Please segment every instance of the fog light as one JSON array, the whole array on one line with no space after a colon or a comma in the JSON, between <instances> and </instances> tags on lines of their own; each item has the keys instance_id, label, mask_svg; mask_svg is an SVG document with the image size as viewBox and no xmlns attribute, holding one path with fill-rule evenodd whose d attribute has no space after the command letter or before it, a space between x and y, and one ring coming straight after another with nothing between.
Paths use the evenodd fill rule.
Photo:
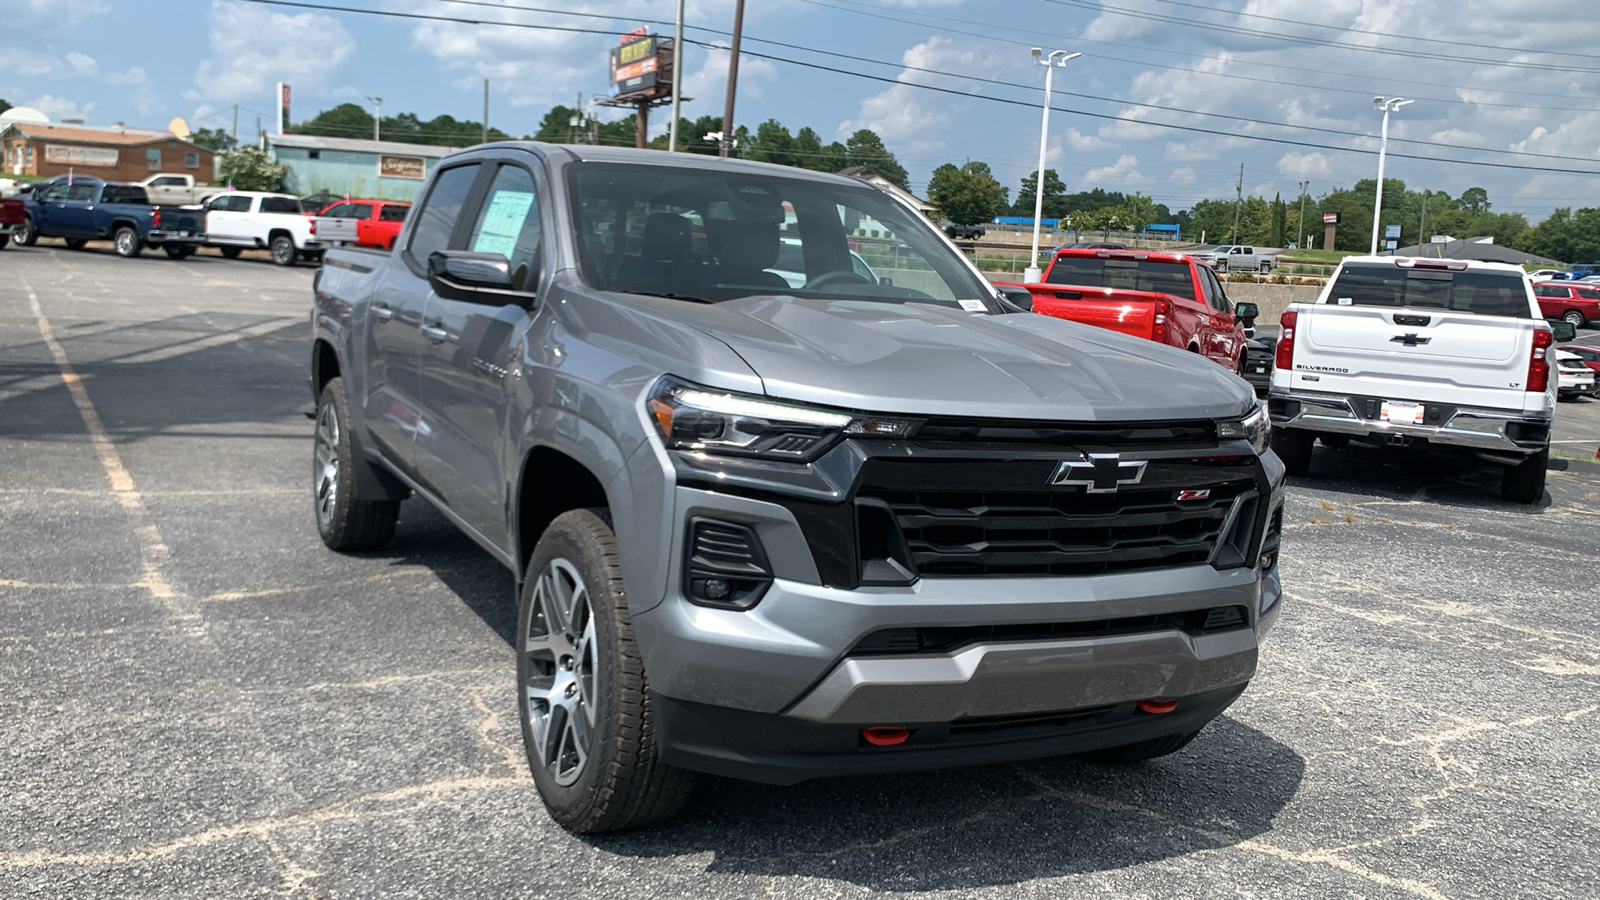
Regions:
<instances>
[{"instance_id":1,"label":"fog light","mask_svg":"<svg viewBox=\"0 0 1600 900\"><path fill-rule=\"evenodd\" d=\"M1276 559L1276 555L1275 551L1265 551L1260 556L1260 568L1263 570L1269 570L1275 565Z\"/></svg>"},{"instance_id":2,"label":"fog light","mask_svg":"<svg viewBox=\"0 0 1600 900\"><path fill-rule=\"evenodd\" d=\"M705 579L703 586L703 593L705 598L709 600L718 601L726 599L731 592L731 586L727 580L719 578Z\"/></svg>"}]
</instances>

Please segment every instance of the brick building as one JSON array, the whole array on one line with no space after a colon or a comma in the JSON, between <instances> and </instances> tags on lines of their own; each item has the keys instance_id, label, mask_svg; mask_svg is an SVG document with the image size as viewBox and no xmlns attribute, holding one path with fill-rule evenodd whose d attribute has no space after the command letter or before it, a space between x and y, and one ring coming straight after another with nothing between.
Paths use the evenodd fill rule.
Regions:
<instances>
[{"instance_id":1,"label":"brick building","mask_svg":"<svg viewBox=\"0 0 1600 900\"><path fill-rule=\"evenodd\" d=\"M0 128L0 148L3 152L4 173L10 175L24 174L47 177L72 171L113 181L140 181L155 173L191 174L198 182L209 183L215 178L214 152L167 132L11 121Z\"/></svg>"}]
</instances>

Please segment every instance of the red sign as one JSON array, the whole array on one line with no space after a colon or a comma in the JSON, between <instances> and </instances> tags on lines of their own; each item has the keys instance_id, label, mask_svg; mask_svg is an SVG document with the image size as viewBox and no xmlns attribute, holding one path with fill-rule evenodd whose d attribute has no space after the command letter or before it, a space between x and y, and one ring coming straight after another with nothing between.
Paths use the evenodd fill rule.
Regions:
<instances>
[{"instance_id":1,"label":"red sign","mask_svg":"<svg viewBox=\"0 0 1600 900\"><path fill-rule=\"evenodd\" d=\"M632 31L621 35L619 43L624 44L637 39L647 36L648 32L646 27L642 26Z\"/></svg>"},{"instance_id":2,"label":"red sign","mask_svg":"<svg viewBox=\"0 0 1600 900\"><path fill-rule=\"evenodd\" d=\"M1340 213L1336 212L1326 212L1321 215L1324 223L1325 224L1335 225L1340 223Z\"/></svg>"}]
</instances>

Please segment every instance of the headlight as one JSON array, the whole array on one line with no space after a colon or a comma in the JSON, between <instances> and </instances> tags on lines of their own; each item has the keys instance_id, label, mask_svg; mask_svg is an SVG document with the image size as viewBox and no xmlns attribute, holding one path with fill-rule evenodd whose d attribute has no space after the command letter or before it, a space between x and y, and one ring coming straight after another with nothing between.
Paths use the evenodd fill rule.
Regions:
<instances>
[{"instance_id":1,"label":"headlight","mask_svg":"<svg viewBox=\"0 0 1600 900\"><path fill-rule=\"evenodd\" d=\"M891 438L908 436L917 423L911 420L854 415L837 411L777 402L762 397L731 393L697 386L666 377L654 388L646 407L668 447L681 450L808 461L842 434Z\"/></svg>"},{"instance_id":2,"label":"headlight","mask_svg":"<svg viewBox=\"0 0 1600 900\"><path fill-rule=\"evenodd\" d=\"M1265 407L1258 402L1251 413L1240 419L1218 421L1218 440L1247 440L1258 455L1265 452L1270 442L1271 427L1270 418Z\"/></svg>"}]
</instances>

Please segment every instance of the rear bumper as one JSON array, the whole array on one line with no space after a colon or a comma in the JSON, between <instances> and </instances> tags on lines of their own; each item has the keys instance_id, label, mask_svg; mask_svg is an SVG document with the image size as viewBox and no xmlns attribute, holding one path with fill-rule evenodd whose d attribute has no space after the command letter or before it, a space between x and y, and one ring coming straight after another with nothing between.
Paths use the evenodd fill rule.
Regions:
<instances>
[{"instance_id":1,"label":"rear bumper","mask_svg":"<svg viewBox=\"0 0 1600 900\"><path fill-rule=\"evenodd\" d=\"M24 223L19 221L14 223L0 223L0 234L18 234L22 232L24 228Z\"/></svg>"},{"instance_id":2,"label":"rear bumper","mask_svg":"<svg viewBox=\"0 0 1600 900\"><path fill-rule=\"evenodd\" d=\"M153 244L192 244L198 246L204 244L208 238L204 232L191 232L187 234L181 232L161 229L152 229L145 238L146 243Z\"/></svg>"},{"instance_id":3,"label":"rear bumper","mask_svg":"<svg viewBox=\"0 0 1600 900\"><path fill-rule=\"evenodd\" d=\"M1444 446L1456 446L1475 450L1530 455L1548 446L1552 418L1502 410L1440 405L1437 422L1413 425L1392 423L1358 412L1351 396L1274 389L1268 397L1273 427L1364 437L1417 439Z\"/></svg>"}]
</instances>

